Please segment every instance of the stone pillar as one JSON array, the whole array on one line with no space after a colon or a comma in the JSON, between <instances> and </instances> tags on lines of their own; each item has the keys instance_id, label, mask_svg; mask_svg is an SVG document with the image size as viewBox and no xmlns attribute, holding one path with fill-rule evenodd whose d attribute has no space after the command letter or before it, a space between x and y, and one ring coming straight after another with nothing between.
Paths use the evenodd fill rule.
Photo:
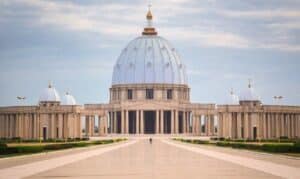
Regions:
<instances>
[{"instance_id":1,"label":"stone pillar","mask_svg":"<svg viewBox=\"0 0 300 179\"><path fill-rule=\"evenodd\" d=\"M50 132L49 130L50 134L50 138L55 139L56 137L55 133L56 129L55 120L55 114L51 114L51 119L49 119L50 121Z\"/></svg>"},{"instance_id":2,"label":"stone pillar","mask_svg":"<svg viewBox=\"0 0 300 179\"><path fill-rule=\"evenodd\" d=\"M129 112L130 111L126 110L125 115L125 133L128 134L129 134Z\"/></svg>"},{"instance_id":3,"label":"stone pillar","mask_svg":"<svg viewBox=\"0 0 300 179\"><path fill-rule=\"evenodd\" d=\"M101 116L99 114L98 117L98 135L101 136L102 136L104 131L102 130L104 129L103 124L103 120Z\"/></svg>"},{"instance_id":4,"label":"stone pillar","mask_svg":"<svg viewBox=\"0 0 300 179\"><path fill-rule=\"evenodd\" d=\"M108 124L107 115L103 115L105 116L102 118L102 134L105 135L109 132L107 130L108 128Z\"/></svg>"},{"instance_id":5,"label":"stone pillar","mask_svg":"<svg viewBox=\"0 0 300 179\"><path fill-rule=\"evenodd\" d=\"M175 112L175 129L174 133L177 134L179 133L179 125L178 112L177 110L173 111Z\"/></svg>"},{"instance_id":6,"label":"stone pillar","mask_svg":"<svg viewBox=\"0 0 300 179\"><path fill-rule=\"evenodd\" d=\"M144 134L144 111L143 110L139 111L141 112L141 116L140 125L141 123L140 128L141 134Z\"/></svg>"},{"instance_id":7,"label":"stone pillar","mask_svg":"<svg viewBox=\"0 0 300 179\"><path fill-rule=\"evenodd\" d=\"M156 119L155 123L156 127L155 130L155 134L159 134L159 120L160 122L159 117L159 110L156 110Z\"/></svg>"},{"instance_id":8,"label":"stone pillar","mask_svg":"<svg viewBox=\"0 0 300 179\"><path fill-rule=\"evenodd\" d=\"M174 112L175 111L171 110L171 134L174 134L175 132L175 119Z\"/></svg>"},{"instance_id":9,"label":"stone pillar","mask_svg":"<svg viewBox=\"0 0 300 179\"><path fill-rule=\"evenodd\" d=\"M249 134L249 124L248 117L248 113L244 113L244 138L247 139L250 137Z\"/></svg>"},{"instance_id":10,"label":"stone pillar","mask_svg":"<svg viewBox=\"0 0 300 179\"><path fill-rule=\"evenodd\" d=\"M113 133L117 133L117 113L115 110L113 113L112 111L113 121Z\"/></svg>"},{"instance_id":11,"label":"stone pillar","mask_svg":"<svg viewBox=\"0 0 300 179\"><path fill-rule=\"evenodd\" d=\"M237 113L237 137L238 139L242 138L241 133L241 113Z\"/></svg>"},{"instance_id":12,"label":"stone pillar","mask_svg":"<svg viewBox=\"0 0 300 179\"><path fill-rule=\"evenodd\" d=\"M58 114L58 122L59 134L59 138L61 138L62 140L63 136L63 114L59 113L61 114Z\"/></svg>"},{"instance_id":13,"label":"stone pillar","mask_svg":"<svg viewBox=\"0 0 300 179\"><path fill-rule=\"evenodd\" d=\"M164 134L164 112L162 109L160 112L160 133L163 134Z\"/></svg>"},{"instance_id":14,"label":"stone pillar","mask_svg":"<svg viewBox=\"0 0 300 179\"><path fill-rule=\"evenodd\" d=\"M140 130L139 124L140 126L139 120L140 122L139 114L139 110L136 110L136 134L139 134L140 132L140 131L139 128Z\"/></svg>"},{"instance_id":15,"label":"stone pillar","mask_svg":"<svg viewBox=\"0 0 300 179\"><path fill-rule=\"evenodd\" d=\"M125 134L125 112L123 109L121 112L121 133L124 134Z\"/></svg>"},{"instance_id":16,"label":"stone pillar","mask_svg":"<svg viewBox=\"0 0 300 179\"><path fill-rule=\"evenodd\" d=\"M186 113L184 110L182 113L182 133L185 134L186 134L186 128L187 124L186 117Z\"/></svg>"}]
</instances>

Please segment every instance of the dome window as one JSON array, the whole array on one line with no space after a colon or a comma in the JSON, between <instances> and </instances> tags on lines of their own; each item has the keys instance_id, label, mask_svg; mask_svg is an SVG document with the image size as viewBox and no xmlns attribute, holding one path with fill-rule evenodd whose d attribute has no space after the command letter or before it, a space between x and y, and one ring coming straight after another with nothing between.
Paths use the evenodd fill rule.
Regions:
<instances>
[{"instance_id":1,"label":"dome window","mask_svg":"<svg viewBox=\"0 0 300 179\"><path fill-rule=\"evenodd\" d=\"M119 70L121 66L122 65L118 64L116 66Z\"/></svg>"},{"instance_id":2,"label":"dome window","mask_svg":"<svg viewBox=\"0 0 300 179\"><path fill-rule=\"evenodd\" d=\"M172 48L172 51L175 51L175 48Z\"/></svg>"},{"instance_id":3,"label":"dome window","mask_svg":"<svg viewBox=\"0 0 300 179\"><path fill-rule=\"evenodd\" d=\"M149 69L152 65L152 63L150 62L149 63L148 61L147 66Z\"/></svg>"},{"instance_id":4,"label":"dome window","mask_svg":"<svg viewBox=\"0 0 300 179\"><path fill-rule=\"evenodd\" d=\"M130 68L134 68L134 64L131 62L129 65Z\"/></svg>"},{"instance_id":5,"label":"dome window","mask_svg":"<svg viewBox=\"0 0 300 179\"><path fill-rule=\"evenodd\" d=\"M183 65L181 64L179 64L179 68L182 69L183 67Z\"/></svg>"},{"instance_id":6,"label":"dome window","mask_svg":"<svg viewBox=\"0 0 300 179\"><path fill-rule=\"evenodd\" d=\"M150 45L148 48L148 50L149 52L152 48Z\"/></svg>"},{"instance_id":7,"label":"dome window","mask_svg":"<svg viewBox=\"0 0 300 179\"><path fill-rule=\"evenodd\" d=\"M167 68L171 65L170 64L169 62L165 64L166 69Z\"/></svg>"}]
</instances>

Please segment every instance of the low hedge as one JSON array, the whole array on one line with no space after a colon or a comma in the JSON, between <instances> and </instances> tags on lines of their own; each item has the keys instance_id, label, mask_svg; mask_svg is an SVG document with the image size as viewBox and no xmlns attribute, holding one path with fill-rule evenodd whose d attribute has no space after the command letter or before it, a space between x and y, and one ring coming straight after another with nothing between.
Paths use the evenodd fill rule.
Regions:
<instances>
[{"instance_id":1,"label":"low hedge","mask_svg":"<svg viewBox=\"0 0 300 179\"><path fill-rule=\"evenodd\" d=\"M229 147L243 149L256 150L269 152L276 153L300 153L300 145L299 143L289 144L261 144L263 145L256 144L252 144L231 142L216 142L216 146Z\"/></svg>"},{"instance_id":2,"label":"low hedge","mask_svg":"<svg viewBox=\"0 0 300 179\"><path fill-rule=\"evenodd\" d=\"M45 140L35 139L23 139L19 137L16 137L12 138L0 138L0 143L37 143L41 142L45 143L50 142L56 143L71 142L88 141L89 139L88 137L80 138L76 138L60 139L49 139Z\"/></svg>"},{"instance_id":3,"label":"low hedge","mask_svg":"<svg viewBox=\"0 0 300 179\"><path fill-rule=\"evenodd\" d=\"M103 140L88 142L79 142L65 143L61 143L44 145L40 145L24 146L18 146L8 147L7 144L3 143L0 143L0 155L15 154L23 154L36 153L46 151L51 151L65 149L73 148L78 147L84 147L92 145L98 145L105 144L122 141L127 139L118 139L112 140L114 139L106 139L108 140Z\"/></svg>"},{"instance_id":4,"label":"low hedge","mask_svg":"<svg viewBox=\"0 0 300 179\"><path fill-rule=\"evenodd\" d=\"M182 139L176 138L173 140L175 140L188 143L199 144L209 144L209 141L202 140L196 139Z\"/></svg>"}]
</instances>

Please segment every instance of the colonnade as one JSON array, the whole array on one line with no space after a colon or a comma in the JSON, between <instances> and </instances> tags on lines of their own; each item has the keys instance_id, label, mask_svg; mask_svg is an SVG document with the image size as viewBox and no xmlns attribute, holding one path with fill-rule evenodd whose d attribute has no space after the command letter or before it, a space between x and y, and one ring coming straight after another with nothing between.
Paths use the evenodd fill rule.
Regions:
<instances>
[{"instance_id":1,"label":"colonnade","mask_svg":"<svg viewBox=\"0 0 300 179\"><path fill-rule=\"evenodd\" d=\"M197 114L198 115L193 115L193 121L192 119L193 124L192 131L193 135L204 136L216 136L218 132L217 127L218 123L215 119L215 115L204 115L206 114L201 115Z\"/></svg>"},{"instance_id":2,"label":"colonnade","mask_svg":"<svg viewBox=\"0 0 300 179\"><path fill-rule=\"evenodd\" d=\"M33 139L37 139L44 138L42 139L75 138L81 138L81 127L80 116L76 114L70 113L17 113L13 114L0 114L0 138L14 138Z\"/></svg>"},{"instance_id":3,"label":"colonnade","mask_svg":"<svg viewBox=\"0 0 300 179\"><path fill-rule=\"evenodd\" d=\"M189 128L191 124L189 118L190 113L182 111L174 110L123 110L117 111L118 110L109 112L110 120L110 125L111 127L109 133L134 134L145 134L146 132L145 130L147 126L145 124L145 112L153 112L155 115L155 121L154 134L166 134L170 133L173 134L177 134L181 133L184 134L190 132ZM134 130L130 129L133 125ZM133 114L130 116L129 114ZM170 116L167 115L170 114Z\"/></svg>"},{"instance_id":4,"label":"colonnade","mask_svg":"<svg viewBox=\"0 0 300 179\"><path fill-rule=\"evenodd\" d=\"M107 134L108 133L108 129L107 118L106 116L97 116L98 118L98 132L95 131L95 126L96 115L85 115L85 136L102 136Z\"/></svg>"},{"instance_id":5,"label":"colonnade","mask_svg":"<svg viewBox=\"0 0 300 179\"><path fill-rule=\"evenodd\" d=\"M300 138L300 114L290 113L277 113L253 112L249 113L245 112L233 112L229 113L219 113L219 137L230 138L238 138L254 139L258 138L262 139L281 138L279 137L292 138Z\"/></svg>"}]
</instances>

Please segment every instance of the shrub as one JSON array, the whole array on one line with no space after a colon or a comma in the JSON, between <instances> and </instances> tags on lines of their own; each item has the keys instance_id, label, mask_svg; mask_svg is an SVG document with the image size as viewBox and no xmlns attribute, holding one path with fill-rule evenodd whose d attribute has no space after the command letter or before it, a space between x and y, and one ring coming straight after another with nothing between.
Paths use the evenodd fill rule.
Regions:
<instances>
[{"instance_id":1,"label":"shrub","mask_svg":"<svg viewBox=\"0 0 300 179\"><path fill-rule=\"evenodd\" d=\"M74 146L70 143L65 143L61 144L55 144L45 145L44 149L47 150L55 150L66 149L71 148Z\"/></svg>"},{"instance_id":2,"label":"shrub","mask_svg":"<svg viewBox=\"0 0 300 179\"><path fill-rule=\"evenodd\" d=\"M278 145L276 144L263 144L261 147L262 150L264 151L276 153L286 153L293 152L293 147L294 147L293 145L283 144Z\"/></svg>"},{"instance_id":3,"label":"shrub","mask_svg":"<svg viewBox=\"0 0 300 179\"><path fill-rule=\"evenodd\" d=\"M38 146L22 146L8 147L7 150L9 153L35 153L42 152L44 150L44 146L40 146L36 145Z\"/></svg>"}]
</instances>

